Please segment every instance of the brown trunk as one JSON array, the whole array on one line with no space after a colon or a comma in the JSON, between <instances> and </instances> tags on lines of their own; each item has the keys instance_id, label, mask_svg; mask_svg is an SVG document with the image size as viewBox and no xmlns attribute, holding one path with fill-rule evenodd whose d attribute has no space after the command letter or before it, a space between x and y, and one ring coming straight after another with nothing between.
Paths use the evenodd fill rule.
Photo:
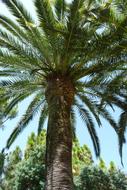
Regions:
<instances>
[{"instance_id":1,"label":"brown trunk","mask_svg":"<svg viewBox=\"0 0 127 190\"><path fill-rule=\"evenodd\" d=\"M54 78L48 82L48 88L47 86L46 96L49 107L49 116L47 133L46 160L46 190L72 190L73 188L72 164L72 135L70 119L70 110L74 95L74 91L71 84L69 80L65 79L57 78L57 76L55 80Z\"/></svg>"}]
</instances>

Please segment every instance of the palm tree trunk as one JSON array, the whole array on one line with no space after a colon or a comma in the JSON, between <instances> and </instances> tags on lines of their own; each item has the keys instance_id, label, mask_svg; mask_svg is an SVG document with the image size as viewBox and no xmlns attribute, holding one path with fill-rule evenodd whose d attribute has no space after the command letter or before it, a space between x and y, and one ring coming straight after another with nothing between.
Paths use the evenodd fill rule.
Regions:
<instances>
[{"instance_id":1,"label":"palm tree trunk","mask_svg":"<svg viewBox=\"0 0 127 190\"><path fill-rule=\"evenodd\" d=\"M71 90L67 89L71 86L66 83L63 79L61 83L58 79L53 82L51 80L48 86L46 95L49 108L49 115L47 132L46 149L46 190L72 190L73 188L72 164L72 133L70 119L70 113L71 107L70 98L69 94L71 94Z\"/></svg>"}]
</instances>

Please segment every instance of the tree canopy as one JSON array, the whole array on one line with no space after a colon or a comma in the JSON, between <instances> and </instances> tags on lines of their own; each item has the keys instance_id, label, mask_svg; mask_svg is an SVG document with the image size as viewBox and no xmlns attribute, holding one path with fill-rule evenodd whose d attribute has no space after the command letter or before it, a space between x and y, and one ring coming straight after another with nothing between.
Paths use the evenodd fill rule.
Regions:
<instances>
[{"instance_id":1,"label":"tree canopy","mask_svg":"<svg viewBox=\"0 0 127 190\"><path fill-rule=\"evenodd\" d=\"M13 152L11 152L8 156L6 155L4 167L4 174L1 180L0 186L0 190L20 190L24 189L29 190L44 190L45 180L45 139L46 135L44 131L37 137L33 132L28 139L24 155L24 158L22 152L18 146ZM84 189L85 190L89 189L94 190L127 190L127 182L126 175L115 167L114 163L112 161L109 168L107 168L103 160L101 158L99 166L95 166L93 162L91 153L89 149L86 145L80 146L80 145L77 139L73 144L73 171L75 187L75 190L80 190Z\"/></svg>"},{"instance_id":2,"label":"tree canopy","mask_svg":"<svg viewBox=\"0 0 127 190\"><path fill-rule=\"evenodd\" d=\"M126 123L126 90L126 78L124 77L126 74L126 32L124 28L126 25L126 2L122 2L122 6L120 6L121 1L108 1L104 2L100 1L82 0L81 1L75 0L70 3L60 0L53 1L41 0L34 0L37 17L36 21L19 0L3 1L13 16L14 20L0 14L0 25L2 26L0 30L0 65L2 68L0 76L6 78L1 80L0 85L2 90L1 95L1 101L6 101L9 103L4 111L3 117L8 118L9 113L14 109L16 105L27 97L33 94L33 99L30 103L24 115L19 122L10 136L7 142L8 149L17 136L28 124L39 111L40 119L38 125L38 133L43 128L44 122L48 115L48 107L45 96L45 91L48 79L56 76L61 78L63 76L72 81L75 91L75 98L71 110L72 124L75 116L74 112L76 108L87 127L94 145L95 150L97 157L100 153L99 140L95 128L95 124L93 116L99 126L101 125L100 116L105 118L115 130L119 137L120 153L122 156L122 146L125 141L124 135ZM113 105L120 107L123 111L118 126L110 114L107 106L113 107Z\"/></svg>"},{"instance_id":3,"label":"tree canopy","mask_svg":"<svg viewBox=\"0 0 127 190\"><path fill-rule=\"evenodd\" d=\"M3 171L4 175L3 181L1 186L3 185L4 190L11 190L16 189L20 190L29 188L32 190L39 190L44 188L45 180L45 156L46 136L46 131L43 130L40 134L41 135L37 136L33 133L29 136L28 140L24 154L24 158L23 155L19 147L18 147L11 153L5 158L5 162ZM78 176L80 173L82 168L85 166L91 165L93 162L91 153L89 149L86 145L82 146L80 146L80 145L77 139L76 139L73 144L73 172L74 176Z\"/></svg>"},{"instance_id":4,"label":"tree canopy","mask_svg":"<svg viewBox=\"0 0 127 190\"><path fill-rule=\"evenodd\" d=\"M118 136L120 157L122 157L122 147L125 142L125 134L127 122L127 103L126 99L127 87L126 69L127 53L127 35L126 31L127 23L127 3L119 0L108 1L96 0L75 0L68 2L65 0L35 0L33 1L36 12L36 20L19 0L5 0L4 2L13 17L10 18L4 15L0 15L0 53L0 96L1 102L7 102L3 112L1 118L4 121L10 117L10 113L25 99L31 95L32 99L26 109L25 113L20 119L7 141L6 148L9 148L16 138L34 118L39 113L38 131L38 135L43 128L46 118L48 118L46 154L46 190L56 190L60 187L64 189L73 190L72 167L72 136L74 136L75 128L76 113L78 113L82 120L83 120L92 140L96 156L100 157L100 148L99 139L96 130L96 126L102 126L101 117L107 120ZM114 109L114 105L118 107L122 110L118 124L110 113L109 108Z\"/></svg>"}]
</instances>

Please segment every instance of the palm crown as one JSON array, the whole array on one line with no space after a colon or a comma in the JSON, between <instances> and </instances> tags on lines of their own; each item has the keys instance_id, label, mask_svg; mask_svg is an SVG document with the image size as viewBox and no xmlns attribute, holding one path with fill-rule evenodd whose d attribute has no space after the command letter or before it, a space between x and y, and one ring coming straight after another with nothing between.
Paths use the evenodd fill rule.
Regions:
<instances>
[{"instance_id":1,"label":"palm crown","mask_svg":"<svg viewBox=\"0 0 127 190\"><path fill-rule=\"evenodd\" d=\"M121 76L124 76L125 72L125 60L124 53L125 39L123 39L121 31L125 21L123 14L119 12L119 18L115 12L113 3L102 3L101 1L81 0L75 0L71 3L61 0L47 1L49 0L34 0L37 15L37 19L33 18L21 3L17 0L6 0L5 3L14 17L14 20L2 15L0 17L0 24L3 26L0 30L0 65L2 68L0 75L7 78L1 80L0 84L2 88L1 93L2 101L8 101L9 103L5 111L3 116L7 117L11 110L13 110L18 103L22 101L27 97L33 94L33 98L28 107L24 115L10 136L7 142L7 148L11 145L17 136L22 131L39 111L40 117L38 127L38 133L42 130L45 120L48 116L48 105L46 100L45 93L47 86L47 81L50 79L56 79L63 78L72 83L74 88L74 100L71 109L71 115L72 127L75 122L75 108L77 109L81 117L85 122L93 142L97 157L100 153L99 142L95 127L95 119L99 126L101 125L100 116L104 117L118 133L118 127L116 123L109 113L106 105L112 106L114 104L122 108L119 97L124 97L124 94L118 89L117 84L121 84L126 85ZM120 146L121 148L124 141L124 129L120 136Z\"/></svg>"}]
</instances>

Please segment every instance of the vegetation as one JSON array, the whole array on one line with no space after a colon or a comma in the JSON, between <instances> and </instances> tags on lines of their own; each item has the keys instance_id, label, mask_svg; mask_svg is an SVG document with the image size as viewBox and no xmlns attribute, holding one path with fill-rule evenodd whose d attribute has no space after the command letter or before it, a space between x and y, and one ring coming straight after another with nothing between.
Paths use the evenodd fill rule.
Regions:
<instances>
[{"instance_id":1,"label":"vegetation","mask_svg":"<svg viewBox=\"0 0 127 190\"><path fill-rule=\"evenodd\" d=\"M19 147L18 147L11 153L7 156L6 161L4 167L4 175L0 185L0 190L24 190L22 189L29 190L44 190L45 182L45 147L45 143L46 135L44 130L37 138L34 133L29 137L25 151L25 155L23 156ZM76 140L76 144L74 141L73 152L73 171L75 186L75 190L89 190L87 189L96 190L127 190L127 179L125 174L115 168L113 161L110 165L109 170L106 166L103 160L101 158L99 166L95 166L92 160L91 152L86 145L80 147L78 140Z\"/></svg>"},{"instance_id":2,"label":"vegetation","mask_svg":"<svg viewBox=\"0 0 127 190\"><path fill-rule=\"evenodd\" d=\"M38 137L33 133L31 135L28 139L28 142L25 150L24 157L23 159L21 152L21 151L19 147L17 147L15 151L9 154L5 162L4 170L4 174L5 176L3 179L2 185L0 186L3 186L3 190L11 190L15 189L20 190L24 189L39 190L44 189L45 179L45 155L46 135L46 131L42 131ZM78 176L83 166L91 165L93 162L91 153L88 147L85 145L81 147L77 139L73 144L73 170L74 176ZM22 156L22 161L21 159Z\"/></svg>"},{"instance_id":3,"label":"vegetation","mask_svg":"<svg viewBox=\"0 0 127 190\"><path fill-rule=\"evenodd\" d=\"M38 112L40 115L38 126L38 134L42 129L46 118L48 117L48 122L46 144L46 190L57 190L58 188L72 190L73 188L72 163L72 142L74 130L75 116L76 109L84 122L88 130L94 145L96 156L100 156L100 151L99 140L95 128L96 124L101 125L100 116L104 117L114 129L119 138L120 154L122 157L122 146L125 141L124 133L126 126L126 83L126 78L124 77L126 73L126 32L124 29L126 26L126 2L119 6L121 1L118 0L116 5L115 1L83 0L73 0L70 4L63 0L57 0L53 1L45 0L33 0L37 15L36 19L32 17L19 0L6 0L4 2L13 16L14 20L2 15L0 15L0 49L0 66L2 69L0 76L5 78L0 80L1 94L1 101L7 101L8 103L3 115L6 120L11 111L22 101L33 94L33 98L23 116L8 139L6 148L9 148L16 138L25 128ZM123 109L120 120L118 126L108 111L109 106L113 109L113 105L117 106Z\"/></svg>"},{"instance_id":4,"label":"vegetation","mask_svg":"<svg viewBox=\"0 0 127 190\"><path fill-rule=\"evenodd\" d=\"M89 190L87 189L96 190L126 190L127 188L127 180L125 174L118 170L116 170L112 172L108 171L109 170L105 171L104 170L99 168L100 167L95 167L91 166L93 167L85 167L80 176L80 182L78 186L77 185L77 190Z\"/></svg>"}]
</instances>

